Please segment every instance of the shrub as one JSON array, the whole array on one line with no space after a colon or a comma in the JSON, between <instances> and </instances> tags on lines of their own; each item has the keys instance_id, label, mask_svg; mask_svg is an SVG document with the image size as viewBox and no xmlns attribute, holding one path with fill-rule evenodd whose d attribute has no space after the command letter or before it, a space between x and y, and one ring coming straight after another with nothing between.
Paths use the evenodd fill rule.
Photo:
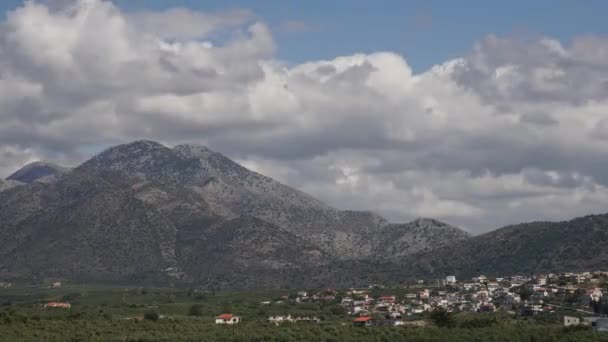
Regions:
<instances>
[{"instance_id":1,"label":"shrub","mask_svg":"<svg viewBox=\"0 0 608 342\"><path fill-rule=\"evenodd\" d=\"M158 321L160 317L160 315L156 312L146 312L144 315L144 319L147 320L154 321Z\"/></svg>"},{"instance_id":2,"label":"shrub","mask_svg":"<svg viewBox=\"0 0 608 342\"><path fill-rule=\"evenodd\" d=\"M199 304L195 304L190 307L188 315L191 316L202 316L203 314L203 305Z\"/></svg>"},{"instance_id":3,"label":"shrub","mask_svg":"<svg viewBox=\"0 0 608 342\"><path fill-rule=\"evenodd\" d=\"M451 313L446 310L442 308L437 308L430 314L430 318L435 324L436 325L440 327L451 327L454 325L454 321L453 316Z\"/></svg>"}]
</instances>

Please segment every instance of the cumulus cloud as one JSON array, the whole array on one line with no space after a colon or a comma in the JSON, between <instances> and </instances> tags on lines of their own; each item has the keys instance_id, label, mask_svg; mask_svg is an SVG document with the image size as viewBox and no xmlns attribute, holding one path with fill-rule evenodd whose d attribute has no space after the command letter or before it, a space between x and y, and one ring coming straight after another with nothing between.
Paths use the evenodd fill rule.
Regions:
<instances>
[{"instance_id":1,"label":"cumulus cloud","mask_svg":"<svg viewBox=\"0 0 608 342\"><path fill-rule=\"evenodd\" d=\"M300 189L341 208L374 210L398 222L420 216L433 216L479 233L509 223L541 219L563 219L604 210L608 204L608 145L604 144L608 136L608 39L591 36L576 38L569 45L544 36L526 41L490 35L474 45L470 53L415 74L402 56L391 52L352 55L291 65L276 58L271 30L250 11L237 9L206 14L183 8L157 12L124 13L109 1L82 0L45 3L30 1L8 13L0 26L0 173L5 176L23 163L42 158L74 165L107 145L143 138L171 144L190 142L206 144L251 168Z\"/></svg>"}]
</instances>

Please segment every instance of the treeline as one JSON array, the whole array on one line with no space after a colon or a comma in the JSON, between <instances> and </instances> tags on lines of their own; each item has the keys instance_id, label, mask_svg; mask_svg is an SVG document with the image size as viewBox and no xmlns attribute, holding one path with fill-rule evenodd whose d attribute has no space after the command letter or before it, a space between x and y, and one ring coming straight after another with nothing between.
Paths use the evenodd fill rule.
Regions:
<instances>
[{"instance_id":1,"label":"treeline","mask_svg":"<svg viewBox=\"0 0 608 342\"><path fill-rule=\"evenodd\" d=\"M451 323L449 327L438 327L434 326L421 328L407 327L354 327L350 325L297 323L277 326L261 322L250 321L234 326L217 326L210 322L196 318L128 320L96 317L91 319L72 317L65 319L52 319L28 317L18 313L4 312L0 318L0 339L8 341L28 341L33 340L56 341L188 341L353 341L448 341L452 342L489 341L497 342L524 341L608 341L608 334L596 333L587 328L565 328L553 325L547 326L531 324L524 321L502 322L493 318L487 321L478 320L474 322L467 321Z\"/></svg>"}]
</instances>

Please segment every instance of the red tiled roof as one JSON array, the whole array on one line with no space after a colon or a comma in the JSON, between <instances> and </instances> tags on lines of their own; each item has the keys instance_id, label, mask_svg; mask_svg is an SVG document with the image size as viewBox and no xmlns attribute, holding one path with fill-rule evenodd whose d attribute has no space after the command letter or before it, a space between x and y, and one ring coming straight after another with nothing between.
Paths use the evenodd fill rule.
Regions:
<instances>
[{"instance_id":1,"label":"red tiled roof","mask_svg":"<svg viewBox=\"0 0 608 342\"><path fill-rule=\"evenodd\" d=\"M224 319L224 320L228 319L232 319L233 317L233 315L231 314L222 314L218 316L215 318L220 319Z\"/></svg>"},{"instance_id":2,"label":"red tiled roof","mask_svg":"<svg viewBox=\"0 0 608 342\"><path fill-rule=\"evenodd\" d=\"M355 322L366 322L374 319L370 316L360 316L362 317L358 317L353 320Z\"/></svg>"}]
</instances>

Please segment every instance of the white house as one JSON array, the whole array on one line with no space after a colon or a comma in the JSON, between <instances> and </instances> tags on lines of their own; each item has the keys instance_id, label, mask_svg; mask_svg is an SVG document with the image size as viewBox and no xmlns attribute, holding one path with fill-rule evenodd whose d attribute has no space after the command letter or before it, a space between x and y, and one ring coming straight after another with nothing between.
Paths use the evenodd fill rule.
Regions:
<instances>
[{"instance_id":1,"label":"white house","mask_svg":"<svg viewBox=\"0 0 608 342\"><path fill-rule=\"evenodd\" d=\"M446 281L448 284L452 284L456 283L456 277L454 275L450 275L446 277Z\"/></svg>"},{"instance_id":2,"label":"white house","mask_svg":"<svg viewBox=\"0 0 608 342\"><path fill-rule=\"evenodd\" d=\"M568 316L564 316L564 326L580 325L580 319L577 317Z\"/></svg>"},{"instance_id":3,"label":"white house","mask_svg":"<svg viewBox=\"0 0 608 342\"><path fill-rule=\"evenodd\" d=\"M285 315L287 316L282 315L278 315L276 316L271 316L268 318L268 322L277 324L285 322L292 322L295 320L290 316L292 315Z\"/></svg>"},{"instance_id":4,"label":"white house","mask_svg":"<svg viewBox=\"0 0 608 342\"><path fill-rule=\"evenodd\" d=\"M240 317L230 314L224 314L217 316L215 319L215 323L218 324L236 324L240 323Z\"/></svg>"}]
</instances>

